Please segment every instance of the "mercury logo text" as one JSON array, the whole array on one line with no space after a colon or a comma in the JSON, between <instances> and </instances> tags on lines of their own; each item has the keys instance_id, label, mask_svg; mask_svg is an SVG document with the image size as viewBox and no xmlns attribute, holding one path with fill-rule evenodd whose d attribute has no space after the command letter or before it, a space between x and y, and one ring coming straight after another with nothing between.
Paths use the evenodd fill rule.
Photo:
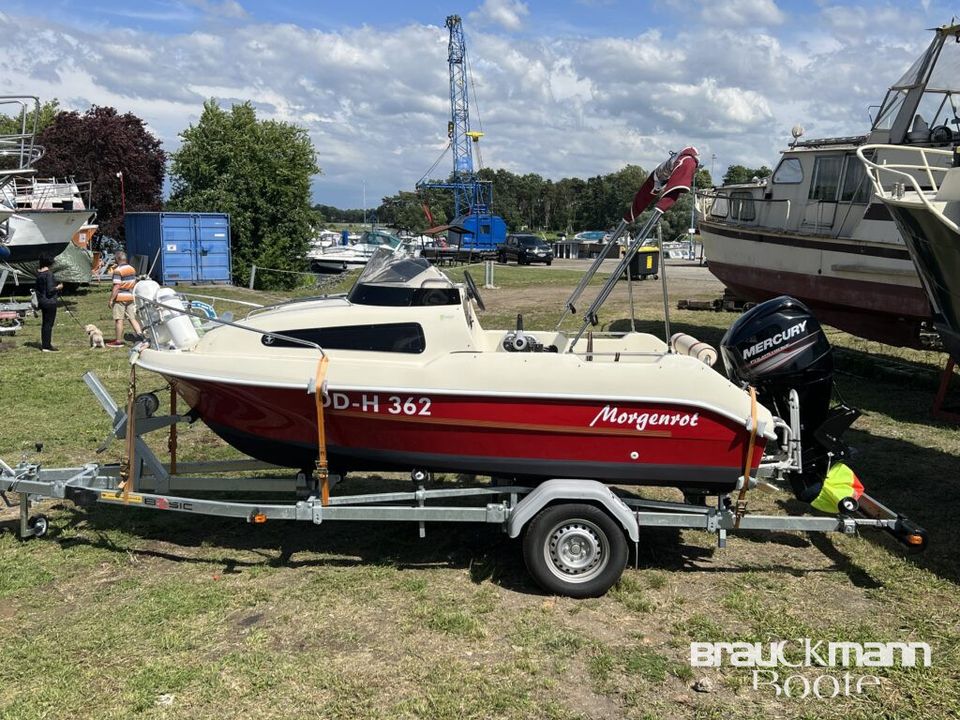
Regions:
<instances>
[{"instance_id":1,"label":"mercury logo text","mask_svg":"<svg viewBox=\"0 0 960 720\"><path fill-rule=\"evenodd\" d=\"M749 359L773 347L775 347L800 334L805 331L807 321L804 320L764 340L757 343L743 351L743 355L744 359Z\"/></svg>"}]
</instances>

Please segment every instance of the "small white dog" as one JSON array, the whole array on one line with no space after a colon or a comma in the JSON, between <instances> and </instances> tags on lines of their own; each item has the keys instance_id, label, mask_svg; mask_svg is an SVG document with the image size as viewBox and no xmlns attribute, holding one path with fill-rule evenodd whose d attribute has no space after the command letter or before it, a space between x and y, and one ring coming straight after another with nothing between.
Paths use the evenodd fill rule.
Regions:
<instances>
[{"instance_id":1,"label":"small white dog","mask_svg":"<svg viewBox=\"0 0 960 720\"><path fill-rule=\"evenodd\" d=\"M88 333L90 340L90 348L105 348L104 338L101 330L92 324L88 324L83 329Z\"/></svg>"}]
</instances>

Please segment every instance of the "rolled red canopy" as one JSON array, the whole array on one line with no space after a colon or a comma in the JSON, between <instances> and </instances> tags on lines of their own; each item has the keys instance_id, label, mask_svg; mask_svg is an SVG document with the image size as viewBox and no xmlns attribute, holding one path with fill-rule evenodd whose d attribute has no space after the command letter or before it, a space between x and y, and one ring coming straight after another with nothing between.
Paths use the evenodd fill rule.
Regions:
<instances>
[{"instance_id":1,"label":"rolled red canopy","mask_svg":"<svg viewBox=\"0 0 960 720\"><path fill-rule=\"evenodd\" d=\"M635 196L631 206L623 218L626 222L632 222L638 217L656 200L656 208L665 213L677 200L680 195L690 190L699 162L699 154L695 147L688 146L659 165L647 178Z\"/></svg>"}]
</instances>

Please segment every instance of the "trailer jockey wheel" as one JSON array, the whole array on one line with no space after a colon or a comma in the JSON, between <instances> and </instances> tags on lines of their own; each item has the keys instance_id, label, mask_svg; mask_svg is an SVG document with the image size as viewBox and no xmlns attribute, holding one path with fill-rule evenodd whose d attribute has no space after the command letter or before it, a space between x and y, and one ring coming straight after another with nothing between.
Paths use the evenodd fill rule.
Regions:
<instances>
[{"instance_id":1,"label":"trailer jockey wheel","mask_svg":"<svg viewBox=\"0 0 960 720\"><path fill-rule=\"evenodd\" d=\"M549 592L576 598L598 597L602 595L620 579L628 558L628 547L623 529L605 512L596 506L574 503L548 506L534 517L527 528L523 541L523 553L524 561L531 575L541 587Z\"/></svg>"},{"instance_id":2,"label":"trailer jockey wheel","mask_svg":"<svg viewBox=\"0 0 960 720\"><path fill-rule=\"evenodd\" d=\"M48 532L49 526L49 519L44 515L37 515L30 518L27 525L32 532L32 537L42 537Z\"/></svg>"},{"instance_id":3,"label":"trailer jockey wheel","mask_svg":"<svg viewBox=\"0 0 960 720\"><path fill-rule=\"evenodd\" d=\"M420 469L415 469L411 471L410 476L414 484L421 485L430 482L432 479L432 474L427 471Z\"/></svg>"},{"instance_id":4,"label":"trailer jockey wheel","mask_svg":"<svg viewBox=\"0 0 960 720\"><path fill-rule=\"evenodd\" d=\"M838 502L838 509L841 514L850 515L858 511L859 509L859 503L854 497L845 497Z\"/></svg>"}]
</instances>

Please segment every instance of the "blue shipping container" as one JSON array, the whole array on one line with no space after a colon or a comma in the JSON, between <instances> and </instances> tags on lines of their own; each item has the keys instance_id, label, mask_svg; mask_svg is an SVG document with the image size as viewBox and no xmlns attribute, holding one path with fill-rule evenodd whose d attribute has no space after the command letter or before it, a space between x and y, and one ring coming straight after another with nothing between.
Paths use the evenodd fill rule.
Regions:
<instances>
[{"instance_id":1,"label":"blue shipping container","mask_svg":"<svg viewBox=\"0 0 960 720\"><path fill-rule=\"evenodd\" d=\"M462 215L451 222L452 227L448 232L448 242L464 250L490 251L495 249L506 241L506 223L500 216L484 213ZM466 231L461 233L460 228Z\"/></svg>"},{"instance_id":2,"label":"blue shipping container","mask_svg":"<svg viewBox=\"0 0 960 720\"><path fill-rule=\"evenodd\" d=\"M230 215L219 213L146 212L126 213L125 220L126 248L129 256L142 255L147 257L147 268L153 267L150 277L162 284L191 283L196 284L219 283L232 283Z\"/></svg>"}]
</instances>

